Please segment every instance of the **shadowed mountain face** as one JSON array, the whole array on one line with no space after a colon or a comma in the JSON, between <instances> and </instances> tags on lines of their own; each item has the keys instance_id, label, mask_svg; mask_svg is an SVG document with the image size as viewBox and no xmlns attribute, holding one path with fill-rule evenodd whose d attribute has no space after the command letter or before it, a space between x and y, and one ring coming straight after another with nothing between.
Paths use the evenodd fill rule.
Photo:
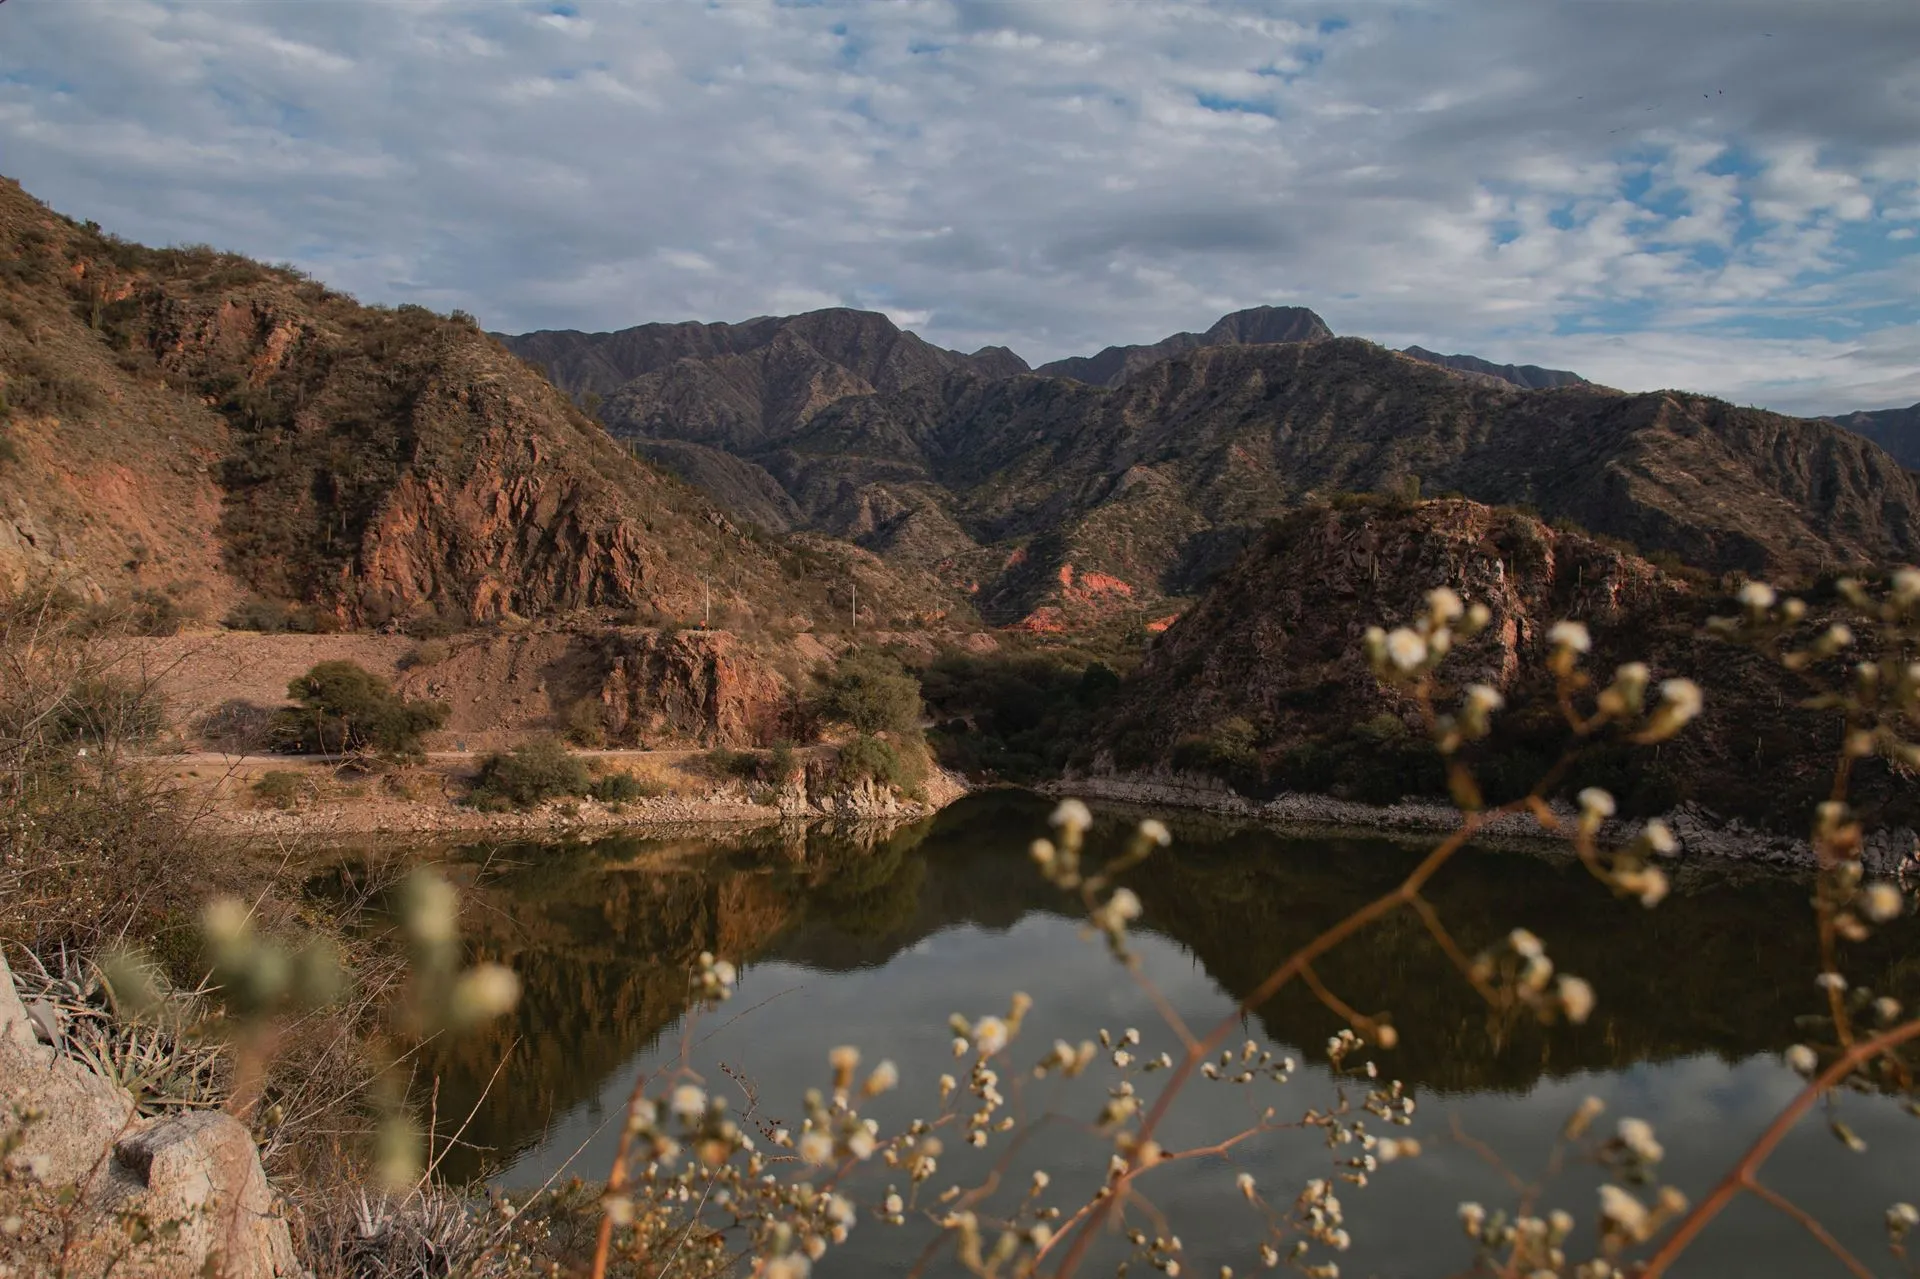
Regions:
<instances>
[{"instance_id":1,"label":"shadowed mountain face","mask_svg":"<svg viewBox=\"0 0 1920 1279\"><path fill-rule=\"evenodd\" d=\"M1382 686L1357 653L1362 627L1402 625L1424 613L1426 592L1444 585L1491 609L1491 625L1453 651L1443 672L1451 688L1487 684L1506 700L1495 735L1463 751L1491 804L1522 796L1576 743L1559 711L1547 665L1549 629L1565 617L1590 627L1595 673L1643 660L1656 680L1685 675L1702 685L1705 709L1685 733L1652 752L1614 744L1587 751L1554 792L1569 799L1587 785L1609 789L1628 816L1659 816L1688 801L1765 828L1798 832L1830 788L1841 742L1838 718L1803 709L1805 681L1765 656L1705 634L1706 618L1739 607L1697 572L1667 571L1602 538L1549 526L1533 516L1456 499L1315 506L1283 517L1154 645L1090 734L1083 758L1105 757L1125 771L1170 767L1212 774L1247 796L1297 790L1383 804L1414 794L1445 801L1448 781L1411 698ZM1852 770L1852 802L1874 825L1905 826L1920 819L1915 789L1901 772L1873 759ZM1845 679L1838 661L1818 679Z\"/></svg>"},{"instance_id":2,"label":"shadowed mountain face","mask_svg":"<svg viewBox=\"0 0 1920 1279\"><path fill-rule=\"evenodd\" d=\"M845 536L897 566L931 574L997 624L1044 632L1139 626L1176 612L1274 517L1332 490L1403 490L1411 480L1492 503L1522 504L1708 569L1795 576L1835 565L1913 557L1920 544L1920 493L1906 470L1856 433L1682 393L1625 394L1579 381L1540 392L1495 374L1439 366L1353 338L1332 338L1311 311L1261 307L1152 348L1114 348L1065 378L1059 365L1003 377L988 357L942 352L869 313L836 311L738 326L657 326L600 336L539 334L509 341L525 355L552 360L563 386L586 387L586 364L624 343L645 351L594 381L645 368L606 395L598 413L610 430L759 523Z\"/></svg>"},{"instance_id":3,"label":"shadowed mountain face","mask_svg":"<svg viewBox=\"0 0 1920 1279\"><path fill-rule=\"evenodd\" d=\"M1910 469L1920 469L1920 403L1909 407L1874 411L1861 411L1829 417L1825 419L1865 437L1883 448L1904 466Z\"/></svg>"},{"instance_id":4,"label":"shadowed mountain face","mask_svg":"<svg viewBox=\"0 0 1920 1279\"><path fill-rule=\"evenodd\" d=\"M1464 373L1486 376L1528 389L1549 389L1564 386L1587 384L1587 380L1570 371L1544 368L1534 365L1495 364L1471 355L1442 355L1417 346L1409 346L1402 353L1418 360Z\"/></svg>"},{"instance_id":5,"label":"shadowed mountain face","mask_svg":"<svg viewBox=\"0 0 1920 1279\"><path fill-rule=\"evenodd\" d=\"M1042 365L1035 371L1044 376L1065 377L1095 385L1115 388L1139 371L1161 361L1203 347L1317 341L1334 336L1320 316L1305 308L1263 306L1226 315L1203 334L1177 333L1151 345L1112 346L1091 357L1072 357Z\"/></svg>"}]
</instances>

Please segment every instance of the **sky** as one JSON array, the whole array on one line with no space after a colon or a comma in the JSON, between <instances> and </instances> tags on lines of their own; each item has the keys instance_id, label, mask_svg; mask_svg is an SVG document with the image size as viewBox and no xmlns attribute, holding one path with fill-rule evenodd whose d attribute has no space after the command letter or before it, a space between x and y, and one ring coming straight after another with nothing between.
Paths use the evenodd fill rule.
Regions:
<instances>
[{"instance_id":1,"label":"sky","mask_svg":"<svg viewBox=\"0 0 1920 1279\"><path fill-rule=\"evenodd\" d=\"M608 329L657 320L732 320L839 305L878 309L942 346L1008 345L1034 363L1206 327L1224 312L1261 303L1311 306L1340 334L1564 368L1627 390L1677 387L1805 414L1920 402L1920 5L1914 0L1182 0L859 0L855 2L522 0L10 0L0 6L0 171L62 211L150 244L202 242L297 266L369 302L467 309L493 330Z\"/></svg>"}]
</instances>

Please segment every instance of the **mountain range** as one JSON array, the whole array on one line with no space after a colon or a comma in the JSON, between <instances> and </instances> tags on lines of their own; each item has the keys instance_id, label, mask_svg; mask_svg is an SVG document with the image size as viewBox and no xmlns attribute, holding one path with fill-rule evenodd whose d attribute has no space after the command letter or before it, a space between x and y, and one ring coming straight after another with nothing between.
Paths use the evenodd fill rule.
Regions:
<instances>
[{"instance_id":1,"label":"mountain range","mask_svg":"<svg viewBox=\"0 0 1920 1279\"><path fill-rule=\"evenodd\" d=\"M1914 559L1920 548L1917 478L1863 433L1870 427L1897 443L1901 415L1863 415L1857 431L1677 392L1626 394L1557 372L1338 338L1311 310L1266 306L1228 315L1206 330L1033 368L1008 349L943 350L875 313L837 309L730 324L649 324L615 333L545 332L499 339L463 315L365 306L293 271L206 249L149 250L56 214L7 182L0 187L0 573L14 585L40 574L61 577L100 599L146 593L221 610L250 595L317 608L339 626L364 626L432 611L469 620L604 610L792 627L847 613L857 587L863 625L952 629L988 623L1039 632L1162 629L1279 516L1345 492L1446 493L1526 508L1706 570L1802 578L1841 565Z\"/></svg>"},{"instance_id":2,"label":"mountain range","mask_svg":"<svg viewBox=\"0 0 1920 1279\"><path fill-rule=\"evenodd\" d=\"M1014 354L993 347L969 355L936 348L876 313L839 309L736 325L650 325L613 334L537 333L502 340L592 406L607 429L743 516L773 530L811 530L851 540L904 571L931 573L995 623L1046 632L1154 620L1178 611L1272 519L1316 496L1345 490L1455 492L1485 502L1524 506L1714 572L1804 576L1838 565L1913 557L1920 549L1920 493L1914 476L1858 432L1681 392L1625 394L1561 371L1391 349L1335 335L1311 310L1266 307L1228 315L1207 331L1026 369Z\"/></svg>"},{"instance_id":3,"label":"mountain range","mask_svg":"<svg viewBox=\"0 0 1920 1279\"><path fill-rule=\"evenodd\" d=\"M1904 408L1853 412L1829 417L1825 419L1874 441L1909 469L1920 469L1920 403Z\"/></svg>"}]
</instances>

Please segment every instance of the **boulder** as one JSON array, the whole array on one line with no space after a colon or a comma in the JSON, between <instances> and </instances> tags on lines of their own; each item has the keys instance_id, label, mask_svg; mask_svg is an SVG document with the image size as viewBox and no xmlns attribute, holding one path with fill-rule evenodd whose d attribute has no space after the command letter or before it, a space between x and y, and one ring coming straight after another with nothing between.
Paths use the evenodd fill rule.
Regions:
<instances>
[{"instance_id":1,"label":"boulder","mask_svg":"<svg viewBox=\"0 0 1920 1279\"><path fill-rule=\"evenodd\" d=\"M64 1272L75 1277L108 1274L143 1279L189 1274L234 1279L268 1279L297 1273L288 1223L277 1208L248 1129L231 1115L205 1110L143 1119L127 1091L41 1041L0 955L0 1131L10 1127L19 1143L10 1160L19 1182L29 1185L31 1216L50 1217L63 1190L76 1189L74 1242L67 1246ZM20 1243L59 1251L60 1222L31 1219Z\"/></svg>"}]
</instances>

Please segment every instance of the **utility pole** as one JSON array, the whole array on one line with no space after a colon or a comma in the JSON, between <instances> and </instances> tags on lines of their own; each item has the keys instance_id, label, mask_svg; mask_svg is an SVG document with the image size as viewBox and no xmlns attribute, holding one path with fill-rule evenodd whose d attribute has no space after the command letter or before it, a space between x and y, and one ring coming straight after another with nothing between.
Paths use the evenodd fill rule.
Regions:
<instances>
[{"instance_id":1,"label":"utility pole","mask_svg":"<svg viewBox=\"0 0 1920 1279\"><path fill-rule=\"evenodd\" d=\"M704 629L711 630L711 580L710 575L703 579L704 591L705 617Z\"/></svg>"},{"instance_id":2,"label":"utility pole","mask_svg":"<svg viewBox=\"0 0 1920 1279\"><path fill-rule=\"evenodd\" d=\"M851 630L857 633L857 618L858 614L857 593L857 577L851 578L852 592L851 619Z\"/></svg>"}]
</instances>

